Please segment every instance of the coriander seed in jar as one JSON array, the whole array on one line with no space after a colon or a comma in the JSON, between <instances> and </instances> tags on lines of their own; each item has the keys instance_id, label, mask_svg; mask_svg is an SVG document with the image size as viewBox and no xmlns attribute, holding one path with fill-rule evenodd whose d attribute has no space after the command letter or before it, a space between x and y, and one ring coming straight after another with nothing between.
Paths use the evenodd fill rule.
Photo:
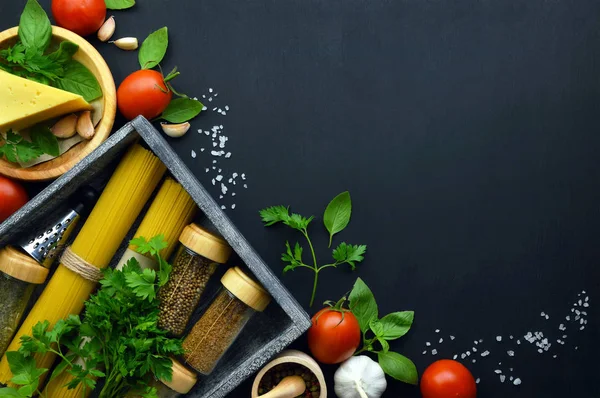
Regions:
<instances>
[{"instance_id":1,"label":"coriander seed in jar","mask_svg":"<svg viewBox=\"0 0 600 398\"><path fill-rule=\"evenodd\" d=\"M171 261L172 269L168 282L159 290L158 295L160 302L160 312L158 326L176 336L182 335L209 281L219 264L226 263L233 250L223 239L212 234L195 224L191 224L185 227L179 238L180 245Z\"/></svg>"},{"instance_id":2,"label":"coriander seed in jar","mask_svg":"<svg viewBox=\"0 0 600 398\"><path fill-rule=\"evenodd\" d=\"M271 299L270 295L256 282L237 267L229 269L221 279L222 287L216 297L185 339L183 345L185 351L184 358L187 364L203 375L209 375L223 355L230 347L241 332L254 313L264 311Z\"/></svg>"}]
</instances>

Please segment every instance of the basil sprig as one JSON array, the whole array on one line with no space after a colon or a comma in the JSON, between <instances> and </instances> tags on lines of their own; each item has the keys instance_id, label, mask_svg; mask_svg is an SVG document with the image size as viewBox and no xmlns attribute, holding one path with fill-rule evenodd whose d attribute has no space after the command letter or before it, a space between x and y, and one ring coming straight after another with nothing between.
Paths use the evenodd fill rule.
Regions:
<instances>
[{"instance_id":1,"label":"basil sprig","mask_svg":"<svg viewBox=\"0 0 600 398\"><path fill-rule=\"evenodd\" d=\"M15 75L81 95L86 101L90 102L102 96L102 90L97 80L90 70L80 63L72 58L79 48L76 44L66 41L62 42L56 51L48 53L52 36L52 30L49 18L37 0L28 0L21 16L18 31L19 41L10 47L0 50L0 69Z\"/></svg>"},{"instance_id":2,"label":"basil sprig","mask_svg":"<svg viewBox=\"0 0 600 398\"><path fill-rule=\"evenodd\" d=\"M377 303L372 292L363 280L358 278L349 296L350 302L350 309L357 319L363 336L363 347L354 354L356 355L365 352L377 353L378 361L385 373L397 380L414 385L418 384L418 373L415 365L410 359L398 353L391 351L389 342L404 336L411 328L414 318L414 311L393 312L379 319Z\"/></svg>"},{"instance_id":3,"label":"basil sprig","mask_svg":"<svg viewBox=\"0 0 600 398\"><path fill-rule=\"evenodd\" d=\"M121 10L130 8L134 6L135 4L135 0L105 0L106 7L111 10Z\"/></svg>"}]
</instances>

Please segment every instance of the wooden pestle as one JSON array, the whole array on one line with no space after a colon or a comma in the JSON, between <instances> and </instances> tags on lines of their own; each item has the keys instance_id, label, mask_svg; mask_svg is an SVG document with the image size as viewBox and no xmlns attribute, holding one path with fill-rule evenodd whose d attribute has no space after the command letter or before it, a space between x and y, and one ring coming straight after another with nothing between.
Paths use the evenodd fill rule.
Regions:
<instances>
[{"instance_id":1,"label":"wooden pestle","mask_svg":"<svg viewBox=\"0 0 600 398\"><path fill-rule=\"evenodd\" d=\"M287 376L274 388L269 392L265 394L258 397L259 398L293 398L304 393L306 389L306 384L302 377L298 376Z\"/></svg>"}]
</instances>

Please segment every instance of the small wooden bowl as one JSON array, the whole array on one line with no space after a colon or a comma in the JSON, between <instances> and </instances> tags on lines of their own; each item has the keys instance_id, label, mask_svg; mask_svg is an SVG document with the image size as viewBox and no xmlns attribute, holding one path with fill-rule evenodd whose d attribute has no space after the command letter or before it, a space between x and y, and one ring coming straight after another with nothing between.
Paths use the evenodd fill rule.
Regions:
<instances>
[{"instance_id":1,"label":"small wooden bowl","mask_svg":"<svg viewBox=\"0 0 600 398\"><path fill-rule=\"evenodd\" d=\"M300 351L294 350L285 350L277 356L277 357L262 368L255 377L251 392L251 398L256 398L259 396L258 391L261 380L269 370L278 365L288 363L295 363L303 366L307 368L316 376L320 386L320 398L327 398L327 387L323 373L317 362L310 356Z\"/></svg>"},{"instance_id":2,"label":"small wooden bowl","mask_svg":"<svg viewBox=\"0 0 600 398\"><path fill-rule=\"evenodd\" d=\"M91 44L77 34L62 28L52 26L53 41L60 42L67 40L79 45L79 50L73 58L83 64L95 75L103 91L104 113L101 121L98 125L94 137L90 140L79 143L57 158L28 168L22 168L17 164L0 159L0 174L20 180L39 181L57 178L69 170L77 163L95 149L108 138L114 124L116 113L116 90L114 80L108 66L103 58ZM14 44L18 37L18 27L0 32L0 48Z\"/></svg>"}]
</instances>

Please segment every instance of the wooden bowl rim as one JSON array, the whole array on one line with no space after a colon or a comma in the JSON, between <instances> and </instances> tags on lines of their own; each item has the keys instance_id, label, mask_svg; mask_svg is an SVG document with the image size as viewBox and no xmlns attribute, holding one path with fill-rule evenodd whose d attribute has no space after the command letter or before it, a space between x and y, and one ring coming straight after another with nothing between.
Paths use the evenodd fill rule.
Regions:
<instances>
[{"instance_id":1,"label":"wooden bowl rim","mask_svg":"<svg viewBox=\"0 0 600 398\"><path fill-rule=\"evenodd\" d=\"M78 147L79 153L66 161L61 161L63 155L43 163L27 168L20 168L0 158L0 175L26 181L42 181L56 178L63 174L71 168L105 141L111 133L116 115L116 86L110 69L101 54L84 38L66 29L56 26L52 26L52 35L62 40L68 40L78 45L81 52L92 61L98 70L96 77L102 89L104 102L104 110L103 117L96 129L94 137L89 141L84 141L69 149L66 154ZM18 36L18 26L0 32L0 44ZM48 164L54 167L48 169ZM12 167L7 166L9 163Z\"/></svg>"},{"instance_id":2,"label":"wooden bowl rim","mask_svg":"<svg viewBox=\"0 0 600 398\"><path fill-rule=\"evenodd\" d=\"M302 365L309 369L316 376L320 386L320 398L327 398L327 385L322 370L316 361L306 353L296 350L289 349L283 351L274 359L268 363L259 371L254 380L251 392L251 398L258 398L258 390L260 382L266 373L275 366L286 363L294 363Z\"/></svg>"}]
</instances>

